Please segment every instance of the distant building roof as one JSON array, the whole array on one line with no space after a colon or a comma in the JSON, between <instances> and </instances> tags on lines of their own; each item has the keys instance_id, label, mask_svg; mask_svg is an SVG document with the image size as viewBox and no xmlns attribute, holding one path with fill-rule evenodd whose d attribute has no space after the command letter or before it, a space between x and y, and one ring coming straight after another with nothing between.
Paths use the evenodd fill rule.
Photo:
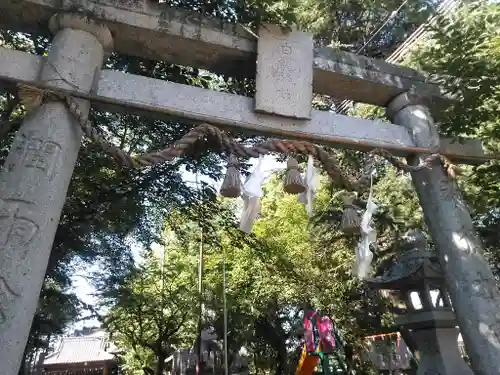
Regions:
<instances>
[{"instance_id":1,"label":"distant building roof","mask_svg":"<svg viewBox=\"0 0 500 375\"><path fill-rule=\"evenodd\" d=\"M44 358L43 365L70 364L100 362L109 361L115 359L114 355L109 352L109 346L106 341L104 331L100 330L92 329L91 330L82 334L82 332L77 332L78 336L66 337L62 339L57 351Z\"/></svg>"},{"instance_id":2,"label":"distant building roof","mask_svg":"<svg viewBox=\"0 0 500 375\"><path fill-rule=\"evenodd\" d=\"M90 336L101 337L105 336L105 332L102 328L98 327L82 327L82 329L80 330L76 330L74 331L72 336L76 337L77 336Z\"/></svg>"}]
</instances>

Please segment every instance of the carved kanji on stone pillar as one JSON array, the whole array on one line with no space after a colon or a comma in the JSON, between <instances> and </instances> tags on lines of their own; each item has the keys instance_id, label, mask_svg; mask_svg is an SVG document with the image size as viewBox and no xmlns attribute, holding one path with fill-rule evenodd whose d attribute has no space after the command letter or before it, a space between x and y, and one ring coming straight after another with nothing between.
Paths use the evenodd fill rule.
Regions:
<instances>
[{"instance_id":1,"label":"carved kanji on stone pillar","mask_svg":"<svg viewBox=\"0 0 500 375\"><path fill-rule=\"evenodd\" d=\"M57 164L59 155L62 147L55 141L43 139L34 132L30 132L27 134L20 134L20 141L16 149L20 157L20 163L27 168L35 168L44 173L44 175L50 178L53 176L54 170Z\"/></svg>"},{"instance_id":2,"label":"carved kanji on stone pillar","mask_svg":"<svg viewBox=\"0 0 500 375\"><path fill-rule=\"evenodd\" d=\"M18 249L25 249L37 232L39 228L37 224L32 218L32 213L28 211L24 211L16 200L8 199L0 199L0 249L5 251L6 247L15 247Z\"/></svg>"}]
</instances>

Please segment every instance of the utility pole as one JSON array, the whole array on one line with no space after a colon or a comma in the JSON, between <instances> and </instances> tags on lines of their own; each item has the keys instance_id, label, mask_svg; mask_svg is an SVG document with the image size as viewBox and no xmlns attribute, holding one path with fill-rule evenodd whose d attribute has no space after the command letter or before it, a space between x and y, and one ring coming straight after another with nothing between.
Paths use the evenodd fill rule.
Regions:
<instances>
[{"instance_id":1,"label":"utility pole","mask_svg":"<svg viewBox=\"0 0 500 375\"><path fill-rule=\"evenodd\" d=\"M202 347L202 338L203 322L202 318L204 310L203 299L203 295L204 287L203 289L204 266L204 229L202 221L202 204L201 193L199 189L199 181L198 170L196 173L196 184L198 191L198 206L199 228L200 232L199 237L200 242L199 245L199 259L198 282L199 304L199 310L197 328L197 339L196 350L197 358L196 371L196 375L200 375L203 374Z\"/></svg>"}]
</instances>

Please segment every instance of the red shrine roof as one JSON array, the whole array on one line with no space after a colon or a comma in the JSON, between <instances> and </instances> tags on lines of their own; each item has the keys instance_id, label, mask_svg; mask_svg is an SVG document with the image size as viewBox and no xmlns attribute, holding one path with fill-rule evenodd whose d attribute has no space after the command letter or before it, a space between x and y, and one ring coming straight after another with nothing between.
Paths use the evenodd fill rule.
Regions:
<instances>
[{"instance_id":1,"label":"red shrine roof","mask_svg":"<svg viewBox=\"0 0 500 375\"><path fill-rule=\"evenodd\" d=\"M115 357L111 352L103 331L99 330L83 336L76 336L63 338L57 350L45 358L42 366L64 364L70 364L100 362L111 361L115 359Z\"/></svg>"}]
</instances>

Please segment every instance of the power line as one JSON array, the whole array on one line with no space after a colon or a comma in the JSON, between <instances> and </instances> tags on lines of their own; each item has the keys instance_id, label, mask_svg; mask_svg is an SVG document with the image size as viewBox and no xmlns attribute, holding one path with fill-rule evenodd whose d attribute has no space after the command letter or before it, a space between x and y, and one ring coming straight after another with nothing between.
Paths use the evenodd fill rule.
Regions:
<instances>
[{"instance_id":1,"label":"power line","mask_svg":"<svg viewBox=\"0 0 500 375\"><path fill-rule=\"evenodd\" d=\"M361 47L356 51L356 54L359 54L378 34L387 24L390 21L396 17L396 16L403 7L408 1L409 0L405 0L395 11L391 12L391 13L383 24L375 31L367 42Z\"/></svg>"},{"instance_id":2,"label":"power line","mask_svg":"<svg viewBox=\"0 0 500 375\"><path fill-rule=\"evenodd\" d=\"M437 9L435 14L430 17L425 23L421 25L397 48L385 61L394 64L402 61L404 57L415 45L424 40L429 34L427 30L428 26L435 24L440 17L449 13L459 5L460 1L454 0L444 0ZM355 103L350 100L344 100L336 107L336 113L345 114L350 106L351 106ZM397 13L402 7L401 5L396 12ZM376 31L378 32L383 26ZM374 36L369 39L372 40ZM389 18L384 25L388 22ZM405 1L402 5L406 3Z\"/></svg>"}]
</instances>

